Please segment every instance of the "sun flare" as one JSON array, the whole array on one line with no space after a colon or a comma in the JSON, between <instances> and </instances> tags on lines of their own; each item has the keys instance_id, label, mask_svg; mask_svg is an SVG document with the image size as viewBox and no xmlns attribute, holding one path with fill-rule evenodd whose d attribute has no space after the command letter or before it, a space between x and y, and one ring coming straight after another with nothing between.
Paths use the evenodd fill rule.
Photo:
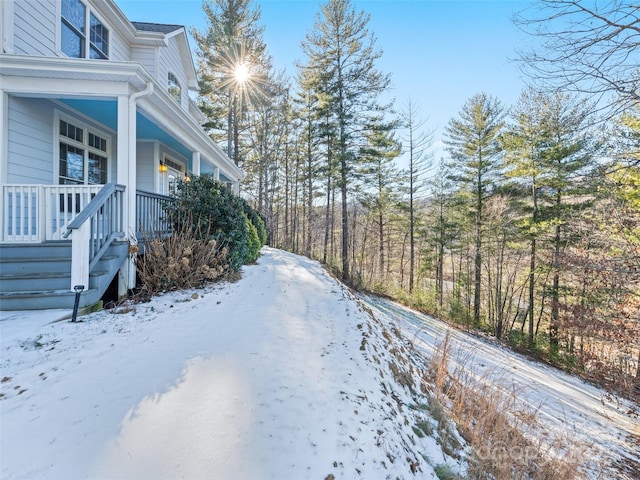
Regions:
<instances>
[{"instance_id":1,"label":"sun flare","mask_svg":"<svg viewBox=\"0 0 640 480\"><path fill-rule=\"evenodd\" d=\"M249 79L250 75L248 66L244 63L239 63L241 64L236 65L234 75L236 80L239 84L243 84Z\"/></svg>"}]
</instances>

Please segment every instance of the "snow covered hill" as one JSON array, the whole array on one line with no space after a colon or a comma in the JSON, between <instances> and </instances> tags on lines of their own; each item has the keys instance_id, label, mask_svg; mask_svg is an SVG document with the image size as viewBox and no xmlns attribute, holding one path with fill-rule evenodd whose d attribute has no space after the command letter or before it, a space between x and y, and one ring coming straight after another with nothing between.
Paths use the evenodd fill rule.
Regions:
<instances>
[{"instance_id":1,"label":"snow covered hill","mask_svg":"<svg viewBox=\"0 0 640 480\"><path fill-rule=\"evenodd\" d=\"M391 334L389 324L373 319L344 287L330 277L317 262L266 247L257 265L244 267L241 281L194 292L175 292L121 313L102 311L83 318L84 323L50 322L53 311L35 315L2 312L0 356L0 462L2 479L115 479L337 479L436 478L435 470L464 471L464 464L443 452L456 456L424 409L418 408L423 393L404 354L403 340ZM446 437L462 444L453 430Z\"/></svg>"},{"instance_id":2,"label":"snow covered hill","mask_svg":"<svg viewBox=\"0 0 640 480\"><path fill-rule=\"evenodd\" d=\"M361 295L361 299L381 321L395 321L405 337L411 339L416 349L429 359L436 350L438 343L448 333L451 338L451 369L460 368L470 371L477 377L486 378L502 386L507 396L516 392L519 403L532 411L537 411L538 432L549 443L556 439L585 448L583 464L591 463L590 479L640 480L640 423L638 406L618 398L613 397L603 390L587 383L581 379L539 362L535 362L490 340L477 337L451 328L442 322L385 299ZM513 455L522 453L515 447Z\"/></svg>"},{"instance_id":3,"label":"snow covered hill","mask_svg":"<svg viewBox=\"0 0 640 480\"><path fill-rule=\"evenodd\" d=\"M453 427L428 408L432 387L424 377L425 358L431 356L449 328L442 323L385 300L355 295L329 276L316 261L266 247L256 265L244 267L241 280L196 291L176 292L116 312L104 311L83 317L83 323L54 322L69 311L1 312L0 331L0 477L4 479L137 479L294 480L450 478L466 472L465 455L470 451ZM600 390L553 369L532 362L497 345L455 331L451 333L454 345L468 353L452 360L480 375L497 370L505 388L528 393L517 400L539 409L543 435L559 432L593 445L601 460L611 463L600 478L634 479L640 459L640 422L626 411L634 407L613 401ZM625 477L615 469L617 463L628 467Z\"/></svg>"}]
</instances>

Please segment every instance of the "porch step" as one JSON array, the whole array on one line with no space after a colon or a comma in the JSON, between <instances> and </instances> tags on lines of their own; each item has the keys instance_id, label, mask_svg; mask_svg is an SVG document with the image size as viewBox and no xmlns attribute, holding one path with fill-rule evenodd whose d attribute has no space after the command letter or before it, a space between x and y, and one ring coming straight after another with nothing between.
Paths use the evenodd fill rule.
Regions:
<instances>
[{"instance_id":1,"label":"porch step","mask_svg":"<svg viewBox=\"0 0 640 480\"><path fill-rule=\"evenodd\" d=\"M0 295L0 311L38 310L51 309L73 309L75 300L75 293L66 288L65 290L38 291L26 292L2 292ZM97 289L90 289L82 293L79 305L81 308L95 304L101 299L102 293Z\"/></svg>"},{"instance_id":2,"label":"porch step","mask_svg":"<svg viewBox=\"0 0 640 480\"><path fill-rule=\"evenodd\" d=\"M76 293L71 291L71 242L50 242L42 244L8 244L0 245L0 310L30 310L60 308L73 308ZM91 305L99 301L127 256L128 250L128 242L114 242L90 273L88 289L81 294L80 308Z\"/></svg>"},{"instance_id":3,"label":"porch step","mask_svg":"<svg viewBox=\"0 0 640 480\"><path fill-rule=\"evenodd\" d=\"M70 267L64 272L52 272L12 274L0 274L0 291L4 293L17 292L25 292L29 291L33 292L48 291L46 290L57 291L70 290ZM88 288L96 287L99 279L103 276L108 274L107 270L92 271L89 276L89 283Z\"/></svg>"}]
</instances>

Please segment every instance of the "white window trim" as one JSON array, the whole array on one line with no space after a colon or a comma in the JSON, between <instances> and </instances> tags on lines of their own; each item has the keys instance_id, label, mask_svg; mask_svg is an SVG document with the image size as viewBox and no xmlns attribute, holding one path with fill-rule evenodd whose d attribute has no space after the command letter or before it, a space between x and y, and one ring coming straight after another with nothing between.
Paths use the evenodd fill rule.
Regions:
<instances>
[{"instance_id":1,"label":"white window trim","mask_svg":"<svg viewBox=\"0 0 640 480\"><path fill-rule=\"evenodd\" d=\"M174 157L166 153L163 153L161 162L159 163L166 165L168 161L174 164L182 167L182 170L177 170L171 166L167 165L169 170L176 173L183 180L187 174L187 166L185 162ZM169 176L169 171L166 172L159 172L159 176L158 189L161 190L159 193L165 195L170 195ZM160 182L162 182L162 185L160 189Z\"/></svg>"},{"instance_id":2,"label":"white window trim","mask_svg":"<svg viewBox=\"0 0 640 480\"><path fill-rule=\"evenodd\" d=\"M107 158L107 184L111 178L111 167L113 160L111 152L111 145L112 135L105 131L88 124L85 120L67 114L58 110L54 110L53 147L53 184L59 184L60 178L60 161L59 157L60 145L61 140L74 147L83 148L85 152L84 159L84 185L90 185L88 182L88 168L89 160L88 155L90 152L98 154ZM60 122L61 120L83 129L84 132L82 144L72 139L65 137L61 138L60 131ZM106 140L106 152L94 148L89 145L88 140L89 132Z\"/></svg>"},{"instance_id":3,"label":"white window trim","mask_svg":"<svg viewBox=\"0 0 640 480\"><path fill-rule=\"evenodd\" d=\"M81 0L79 1L85 5L85 38L84 55L81 59L90 59L90 51L91 47L90 36L90 15L92 14L109 30L109 53L103 61L107 61L111 59L112 39L113 28L109 23L104 21L104 17L89 5L86 1ZM62 38L62 29L61 25L62 21L62 2L58 0L56 4L56 51L58 55L67 58L76 58L74 57L69 57L63 52L61 46ZM4 0L0 0L0 2L4 2Z\"/></svg>"},{"instance_id":4,"label":"white window trim","mask_svg":"<svg viewBox=\"0 0 640 480\"><path fill-rule=\"evenodd\" d=\"M183 89L182 85L179 78L176 74L171 71L167 71L167 90L169 94L178 104L182 105ZM172 76L178 89L178 93L177 97L172 94L170 90L169 79L170 76Z\"/></svg>"}]
</instances>

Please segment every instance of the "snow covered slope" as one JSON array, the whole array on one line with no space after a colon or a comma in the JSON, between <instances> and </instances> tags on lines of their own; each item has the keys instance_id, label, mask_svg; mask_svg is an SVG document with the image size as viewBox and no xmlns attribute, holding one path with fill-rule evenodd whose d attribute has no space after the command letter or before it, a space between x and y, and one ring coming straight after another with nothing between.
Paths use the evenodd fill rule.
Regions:
<instances>
[{"instance_id":1,"label":"snow covered slope","mask_svg":"<svg viewBox=\"0 0 640 480\"><path fill-rule=\"evenodd\" d=\"M36 315L6 314L0 325L0 422L0 476L4 479L115 479L333 479L436 478L433 468L448 465L460 469L431 435L421 435L416 425L432 422L422 410L410 407L420 402L422 392L402 354L401 341L361 309L360 304L315 261L266 247L257 265L244 267L241 281L195 292L178 292L153 299L124 313L99 312L83 318L84 323L51 322L51 312Z\"/></svg>"},{"instance_id":2,"label":"snow covered slope","mask_svg":"<svg viewBox=\"0 0 640 480\"><path fill-rule=\"evenodd\" d=\"M508 391L517 391L521 402L530 406L531 410L538 410L538 416L543 431L547 431L549 438L566 438L588 447L589 454L597 465L591 472L591 478L600 478L620 480L640 480L640 423L638 407L629 402L611 397L605 391L557 369L541 363L535 362L488 339L479 338L451 328L442 322L385 299L361 295L361 299L374 313L376 317L384 321L394 321L403 332L426 357L430 357L447 332L452 336L452 349L461 353L451 356L452 362L470 370L479 376L487 376L498 382ZM522 454L516 449L513 454L518 455Z\"/></svg>"}]
</instances>

